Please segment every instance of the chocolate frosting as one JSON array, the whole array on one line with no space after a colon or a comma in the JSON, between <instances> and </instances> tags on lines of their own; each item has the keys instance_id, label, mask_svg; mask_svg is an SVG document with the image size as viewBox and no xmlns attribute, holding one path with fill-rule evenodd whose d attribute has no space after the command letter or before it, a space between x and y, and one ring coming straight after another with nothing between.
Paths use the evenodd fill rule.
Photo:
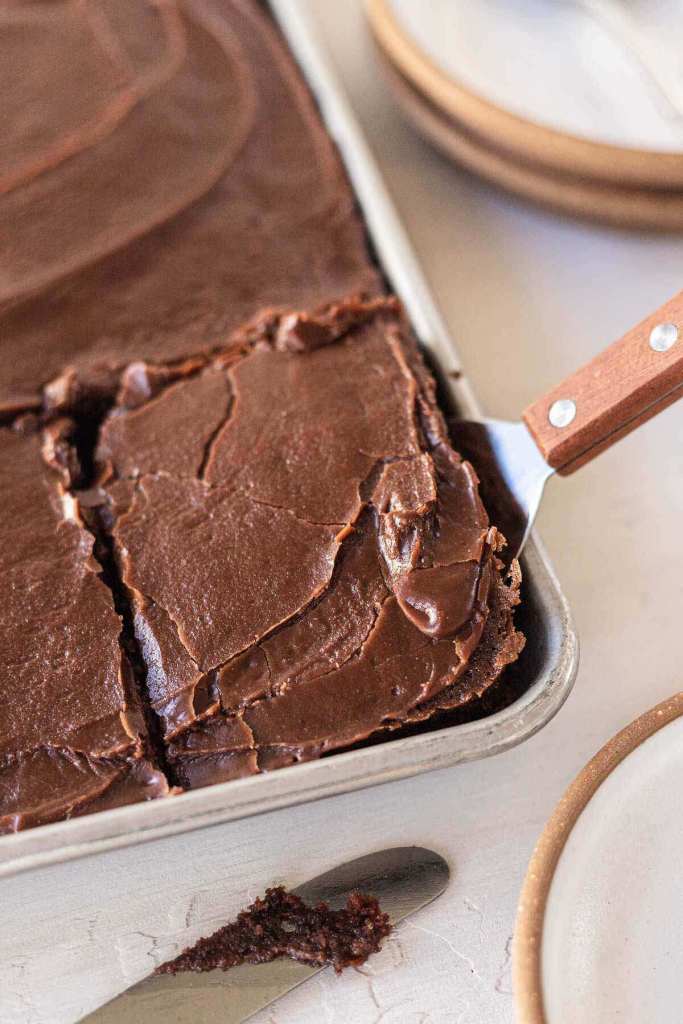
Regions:
<instances>
[{"instance_id":1,"label":"chocolate frosting","mask_svg":"<svg viewBox=\"0 0 683 1024\"><path fill-rule=\"evenodd\" d=\"M0 431L0 491L3 496L3 514L0 518L0 560L4 585L3 609L0 618L0 676L4 692L0 707L0 833L69 816L88 810L149 798L169 791L164 776L153 768L144 754L145 729L129 665L119 643L121 622L114 608L111 592L98 576L101 568L93 556L93 536L81 525L76 504L64 487L65 467L59 465L59 431L24 436L6 429ZM44 454L54 462L47 466Z\"/></svg>"},{"instance_id":2,"label":"chocolate frosting","mask_svg":"<svg viewBox=\"0 0 683 1024\"><path fill-rule=\"evenodd\" d=\"M251 334L243 352L172 383L145 404L116 408L102 427L99 450L105 508L123 581L135 606L135 629L148 669L147 686L151 703L162 720L168 756L182 785L197 785L309 758L424 716L423 707L461 680L488 620L492 587L505 592L494 553L502 542L479 501L475 471L451 449L417 350L394 300L347 302L322 314L274 317ZM509 618L510 596L496 653L454 698L455 705L486 689L520 647ZM188 407L198 412L189 424Z\"/></svg>"},{"instance_id":3,"label":"chocolate frosting","mask_svg":"<svg viewBox=\"0 0 683 1024\"><path fill-rule=\"evenodd\" d=\"M522 647L511 620L519 579L503 582L496 552L502 541L480 503L475 471L452 450L426 369L396 302L386 299L342 165L294 63L261 4L247 0L38 0L0 6L0 82L5 118L0 167L0 418L36 411L0 431L1 563L6 584L0 627L0 831L166 794L172 782L190 788L311 758L468 702L485 691ZM95 453L96 486L86 493L78 452L89 474Z\"/></svg>"},{"instance_id":4,"label":"chocolate frosting","mask_svg":"<svg viewBox=\"0 0 683 1024\"><path fill-rule=\"evenodd\" d=\"M268 306L313 306L348 292L379 291L379 278L368 260L363 229L337 156L289 54L259 4L235 0L91 0L86 4L39 0L31 4L3 5L0 10L0 87L3 97L3 151L0 155L0 333L4 350L0 378L0 411L38 406L42 387L57 378L49 394L68 405L92 388L112 390L118 370L133 359L167 362L216 349L232 330Z\"/></svg>"}]
</instances>

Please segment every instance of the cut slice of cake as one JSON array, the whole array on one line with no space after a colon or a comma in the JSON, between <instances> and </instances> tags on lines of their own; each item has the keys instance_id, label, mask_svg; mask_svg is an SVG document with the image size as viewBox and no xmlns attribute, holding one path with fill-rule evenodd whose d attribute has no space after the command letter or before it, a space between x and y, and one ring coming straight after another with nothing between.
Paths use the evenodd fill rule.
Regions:
<instances>
[{"instance_id":1,"label":"cut slice of cake","mask_svg":"<svg viewBox=\"0 0 683 1024\"><path fill-rule=\"evenodd\" d=\"M99 513L111 536L119 570L135 611L135 632L146 664L148 697L163 725L168 761L180 786L193 787L309 759L458 706L482 694L517 655L523 642L511 623L519 579L504 581L497 552L503 542L479 500L475 471L453 451L434 397L434 386L396 301L350 301L317 315L295 314L265 318L233 340L225 359L172 383L134 408L116 407L102 428L98 453L103 504Z\"/></svg>"}]
</instances>

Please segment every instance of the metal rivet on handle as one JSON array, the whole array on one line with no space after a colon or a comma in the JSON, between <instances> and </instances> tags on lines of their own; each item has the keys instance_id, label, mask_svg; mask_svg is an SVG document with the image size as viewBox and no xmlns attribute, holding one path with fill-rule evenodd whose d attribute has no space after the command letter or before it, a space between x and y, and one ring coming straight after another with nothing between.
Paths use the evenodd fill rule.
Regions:
<instances>
[{"instance_id":1,"label":"metal rivet on handle","mask_svg":"<svg viewBox=\"0 0 683 1024\"><path fill-rule=\"evenodd\" d=\"M649 342L651 348L657 352L666 352L675 344L679 336L679 331L677 326L672 323L662 323L655 326L650 333Z\"/></svg>"},{"instance_id":2,"label":"metal rivet on handle","mask_svg":"<svg viewBox=\"0 0 683 1024\"><path fill-rule=\"evenodd\" d=\"M555 428L562 428L568 426L574 419L576 415L577 409L575 402L570 399L562 399L554 402L550 408L548 416L549 421Z\"/></svg>"}]
</instances>

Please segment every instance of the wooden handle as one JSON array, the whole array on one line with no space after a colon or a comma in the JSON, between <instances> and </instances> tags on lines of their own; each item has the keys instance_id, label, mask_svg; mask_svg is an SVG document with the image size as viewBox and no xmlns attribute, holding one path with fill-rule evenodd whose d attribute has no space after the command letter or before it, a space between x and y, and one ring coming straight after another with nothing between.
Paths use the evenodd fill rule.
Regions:
<instances>
[{"instance_id":1,"label":"wooden handle","mask_svg":"<svg viewBox=\"0 0 683 1024\"><path fill-rule=\"evenodd\" d=\"M546 395L528 407L523 414L523 418L548 464L563 474L571 473L641 424L683 396L683 291Z\"/></svg>"}]
</instances>

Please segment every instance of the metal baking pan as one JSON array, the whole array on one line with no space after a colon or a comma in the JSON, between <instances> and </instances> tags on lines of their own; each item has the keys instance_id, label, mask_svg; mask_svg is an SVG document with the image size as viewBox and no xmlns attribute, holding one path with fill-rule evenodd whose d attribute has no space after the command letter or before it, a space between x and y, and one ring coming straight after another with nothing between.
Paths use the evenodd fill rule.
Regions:
<instances>
[{"instance_id":1,"label":"metal baking pan","mask_svg":"<svg viewBox=\"0 0 683 1024\"><path fill-rule=\"evenodd\" d=\"M38 828L0 839L0 878L89 855L242 818L498 753L527 739L549 721L568 697L577 671L578 643L568 606L538 538L533 536L523 554L523 602L519 622L528 639L517 673L523 672L525 687L514 703L484 718L387 741L259 776L223 783L174 798L128 806ZM417 334L455 407L465 416L476 419L480 410L459 364L456 349L435 306L370 151L327 60L316 41L306 9L290 0L272 0L271 8L317 100L326 125L337 144L358 197L379 262L392 288L402 299Z\"/></svg>"}]
</instances>

